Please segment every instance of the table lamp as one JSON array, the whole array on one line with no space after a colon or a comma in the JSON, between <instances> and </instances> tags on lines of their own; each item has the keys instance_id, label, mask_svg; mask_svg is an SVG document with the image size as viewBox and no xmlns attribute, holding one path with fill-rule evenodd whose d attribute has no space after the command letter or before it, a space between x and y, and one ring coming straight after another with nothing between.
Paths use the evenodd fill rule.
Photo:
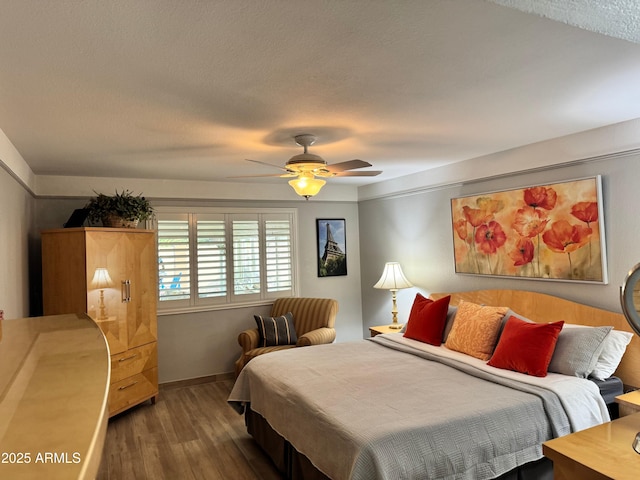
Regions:
<instances>
[{"instance_id":1,"label":"table lamp","mask_svg":"<svg viewBox=\"0 0 640 480\"><path fill-rule=\"evenodd\" d=\"M406 278L403 273L400 264L397 262L386 262L382 275L378 281L373 287L379 289L386 289L391 291L392 295L392 323L388 328L395 329L400 329L401 327L397 320L397 311L396 294L399 289L409 288L413 286Z\"/></svg>"}]
</instances>

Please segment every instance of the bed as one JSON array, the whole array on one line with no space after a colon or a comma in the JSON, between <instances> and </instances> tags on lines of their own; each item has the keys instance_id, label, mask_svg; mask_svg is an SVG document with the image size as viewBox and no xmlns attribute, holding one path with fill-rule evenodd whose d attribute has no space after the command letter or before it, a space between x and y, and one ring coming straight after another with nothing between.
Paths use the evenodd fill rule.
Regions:
<instances>
[{"instance_id":1,"label":"bed","mask_svg":"<svg viewBox=\"0 0 640 480\"><path fill-rule=\"evenodd\" d=\"M637 337L633 337L613 376L598 382L575 376L552 372L542 377L494 367L487 360L395 333L360 341L287 350L252 360L238 378L229 398L230 405L245 414L248 431L268 454L286 478L317 479L430 478L453 479L505 479L552 478L550 462L543 457L541 445L544 441L607 421L612 413L613 399L624 387L640 386L640 380L632 365L640 359L640 348ZM507 306L503 318L516 313L522 321L544 323L562 320L567 323L585 325L599 331L605 326L624 332L631 331L622 315L538 293L512 290L485 290L447 294L431 294L432 303L442 303L448 296L447 323L450 338L457 335L455 313L470 306ZM503 320L497 343L507 336L507 327Z\"/></svg>"}]
</instances>

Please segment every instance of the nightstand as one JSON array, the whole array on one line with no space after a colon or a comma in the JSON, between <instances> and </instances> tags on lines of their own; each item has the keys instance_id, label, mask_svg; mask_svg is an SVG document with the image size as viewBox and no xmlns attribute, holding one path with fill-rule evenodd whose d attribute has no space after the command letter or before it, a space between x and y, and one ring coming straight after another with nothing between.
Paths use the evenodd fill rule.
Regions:
<instances>
[{"instance_id":1,"label":"nightstand","mask_svg":"<svg viewBox=\"0 0 640 480\"><path fill-rule=\"evenodd\" d=\"M640 430L640 413L621 418L571 434L548 441L543 443L543 454L553 462L554 480L610 480L637 479L640 468L640 454L636 453L632 447L632 443L636 435Z\"/></svg>"},{"instance_id":2,"label":"nightstand","mask_svg":"<svg viewBox=\"0 0 640 480\"><path fill-rule=\"evenodd\" d=\"M381 325L383 326L379 326L369 327L371 337L374 337L379 334L394 333L400 332L401 328L398 328L394 329L389 327L391 326L387 325ZM399 326L402 327L402 325Z\"/></svg>"},{"instance_id":3,"label":"nightstand","mask_svg":"<svg viewBox=\"0 0 640 480\"><path fill-rule=\"evenodd\" d=\"M620 395L615 397L615 402L619 404L619 413L620 417L629 415L640 412L640 390L636 390L625 394Z\"/></svg>"}]
</instances>

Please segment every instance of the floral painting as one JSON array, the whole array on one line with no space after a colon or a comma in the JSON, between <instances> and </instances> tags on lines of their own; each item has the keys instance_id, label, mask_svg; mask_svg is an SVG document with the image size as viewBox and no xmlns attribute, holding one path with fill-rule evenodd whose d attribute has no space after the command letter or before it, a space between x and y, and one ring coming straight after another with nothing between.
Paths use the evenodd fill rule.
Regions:
<instances>
[{"instance_id":1,"label":"floral painting","mask_svg":"<svg viewBox=\"0 0 640 480\"><path fill-rule=\"evenodd\" d=\"M504 276L522 278L607 283L604 233L601 194L601 177L597 176L584 179L451 199L454 245L455 269L457 273Z\"/></svg>"}]
</instances>

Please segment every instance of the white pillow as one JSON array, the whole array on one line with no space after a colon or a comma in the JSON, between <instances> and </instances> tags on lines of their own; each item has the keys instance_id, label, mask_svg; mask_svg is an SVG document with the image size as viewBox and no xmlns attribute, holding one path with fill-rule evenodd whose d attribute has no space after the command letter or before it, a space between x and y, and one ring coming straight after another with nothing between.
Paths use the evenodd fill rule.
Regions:
<instances>
[{"instance_id":1,"label":"white pillow","mask_svg":"<svg viewBox=\"0 0 640 480\"><path fill-rule=\"evenodd\" d=\"M604 347L598 359L595 367L591 374L591 376L599 380L604 380L612 376L621 361L627 346L633 337L633 333L617 330L611 330L604 340Z\"/></svg>"}]
</instances>

